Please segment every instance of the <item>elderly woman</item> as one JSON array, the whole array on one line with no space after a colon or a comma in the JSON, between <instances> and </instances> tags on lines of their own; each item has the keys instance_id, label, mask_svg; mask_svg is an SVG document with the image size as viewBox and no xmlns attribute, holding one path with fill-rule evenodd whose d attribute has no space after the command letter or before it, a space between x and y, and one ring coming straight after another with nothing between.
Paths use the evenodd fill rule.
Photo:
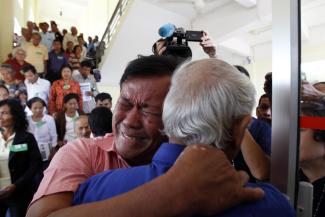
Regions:
<instances>
[{"instance_id":1,"label":"elderly woman","mask_svg":"<svg viewBox=\"0 0 325 217\"><path fill-rule=\"evenodd\" d=\"M15 48L13 52L13 59L9 59L4 62L6 64L7 64L11 65L15 72L15 79L19 81L23 82L25 79L24 75L21 73L21 69L29 64L29 63L25 61L26 55L26 54L25 50L19 47L17 48Z\"/></svg>"},{"instance_id":2,"label":"elderly woman","mask_svg":"<svg viewBox=\"0 0 325 217\"><path fill-rule=\"evenodd\" d=\"M62 112L64 108L63 103L64 105L63 99L67 94L74 93L78 95L79 97L79 108L82 112L82 103L81 92L79 83L73 80L72 77L72 69L70 66L66 65L61 68L61 73L62 79L53 82L52 86L50 90L49 103L49 112L50 114L54 114L58 112Z\"/></svg>"},{"instance_id":3,"label":"elderly woman","mask_svg":"<svg viewBox=\"0 0 325 217\"><path fill-rule=\"evenodd\" d=\"M325 216L325 130L301 128L300 133L300 153L299 162L302 172L302 180L306 181L311 182L314 187L313 210L313 217L321 217ZM301 105L301 112L302 116L319 117L325 117L325 100L304 101Z\"/></svg>"},{"instance_id":4,"label":"elderly woman","mask_svg":"<svg viewBox=\"0 0 325 217\"><path fill-rule=\"evenodd\" d=\"M25 216L27 208L38 186L38 184L34 177L41 172L41 155L38 149L37 143L33 135L27 132L28 123L23 109L18 101L14 99L8 99L0 101L0 126L2 130L0 134L1 179L0 204L0 216L5 216L8 208L10 212L10 217L21 217Z\"/></svg>"},{"instance_id":5,"label":"elderly woman","mask_svg":"<svg viewBox=\"0 0 325 217\"><path fill-rule=\"evenodd\" d=\"M0 67L0 74L2 78L2 79L0 82L0 84L4 85L8 88L9 92L9 96L10 98L14 98L17 97L20 90L26 89L26 88L23 82L20 81L15 79L15 74L16 74L12 66L8 64L2 64Z\"/></svg>"},{"instance_id":6,"label":"elderly woman","mask_svg":"<svg viewBox=\"0 0 325 217\"><path fill-rule=\"evenodd\" d=\"M175 72L170 89L165 99L163 109L163 116L164 131L169 138L169 143L163 143L156 153L150 165L105 172L91 178L81 185L74 198L74 204L78 204L105 199L130 190L163 174L171 167L187 145L198 144L206 144L212 148L222 148L230 161L234 158L239 150L245 130L251 119L251 115L255 100L255 91L253 85L246 76L241 74L232 66L222 61L214 59L207 59L192 62L184 65ZM263 216L267 212L269 216L295 216L292 208L285 197L276 189L270 185L261 183L248 185L262 188L265 193L264 199L254 203L243 204L220 216ZM130 142L138 139L135 129L126 129L122 128L122 132L128 133L124 138ZM143 110L143 116L149 121L154 121L158 113ZM133 110L137 110L138 104L122 104L122 108ZM133 115L125 119L137 123L138 118Z\"/></svg>"}]
</instances>

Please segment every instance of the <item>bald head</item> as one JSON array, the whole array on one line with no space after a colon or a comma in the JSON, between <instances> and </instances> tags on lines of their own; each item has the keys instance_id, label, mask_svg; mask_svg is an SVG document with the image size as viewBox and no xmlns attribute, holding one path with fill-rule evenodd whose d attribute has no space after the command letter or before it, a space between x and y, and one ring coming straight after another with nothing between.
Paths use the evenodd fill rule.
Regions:
<instances>
[{"instance_id":1,"label":"bald head","mask_svg":"<svg viewBox=\"0 0 325 217\"><path fill-rule=\"evenodd\" d=\"M77 119L75 123L75 132L77 136L77 138L90 138L91 131L89 126L88 117L89 116L84 115L80 115Z\"/></svg>"},{"instance_id":2,"label":"bald head","mask_svg":"<svg viewBox=\"0 0 325 217\"><path fill-rule=\"evenodd\" d=\"M74 37L75 36L78 34L77 28L73 26L71 28L71 33Z\"/></svg>"}]
</instances>

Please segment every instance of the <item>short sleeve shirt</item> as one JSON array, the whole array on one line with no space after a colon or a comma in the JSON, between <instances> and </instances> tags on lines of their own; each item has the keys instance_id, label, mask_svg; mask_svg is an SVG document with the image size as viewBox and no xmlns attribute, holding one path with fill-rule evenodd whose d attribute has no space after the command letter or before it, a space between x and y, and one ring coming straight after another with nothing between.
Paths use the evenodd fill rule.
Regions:
<instances>
[{"instance_id":1,"label":"short sleeve shirt","mask_svg":"<svg viewBox=\"0 0 325 217\"><path fill-rule=\"evenodd\" d=\"M44 196L56 193L65 192L75 192L79 185L87 179L94 175L109 169L124 168L129 166L117 153L115 147L114 138L112 134L107 134L103 137L99 137L91 139L79 139L65 145L56 153L49 166L44 172L44 177L37 191L34 196L32 203Z\"/></svg>"},{"instance_id":2,"label":"short sleeve shirt","mask_svg":"<svg viewBox=\"0 0 325 217\"><path fill-rule=\"evenodd\" d=\"M48 60L48 52L47 47L42 44L37 45L39 46L34 46L33 44L29 44L29 45L24 46L24 48L26 52L26 61L34 65L38 73L43 73L45 69L44 62L44 61Z\"/></svg>"}]
</instances>

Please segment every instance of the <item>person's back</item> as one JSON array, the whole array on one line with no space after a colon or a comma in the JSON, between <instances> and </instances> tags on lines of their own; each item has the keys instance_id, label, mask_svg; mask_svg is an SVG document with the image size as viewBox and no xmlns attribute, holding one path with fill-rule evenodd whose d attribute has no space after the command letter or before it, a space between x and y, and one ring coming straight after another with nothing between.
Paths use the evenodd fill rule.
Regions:
<instances>
[{"instance_id":1,"label":"person's back","mask_svg":"<svg viewBox=\"0 0 325 217\"><path fill-rule=\"evenodd\" d=\"M81 185L75 195L73 203L75 205L99 201L113 197L129 191L143 184L148 182L157 177L164 174L174 163L186 146L182 145L168 143L164 143L156 153L151 164L143 166L107 171L99 174L91 178ZM266 183L248 183L249 187L261 187L265 193L265 197L261 200L253 203L248 203L237 206L237 207L217 216L229 217L232 216L251 217L260 216L278 216L276 217L295 216L294 211L290 206L286 198L275 188L271 185Z\"/></svg>"}]
</instances>

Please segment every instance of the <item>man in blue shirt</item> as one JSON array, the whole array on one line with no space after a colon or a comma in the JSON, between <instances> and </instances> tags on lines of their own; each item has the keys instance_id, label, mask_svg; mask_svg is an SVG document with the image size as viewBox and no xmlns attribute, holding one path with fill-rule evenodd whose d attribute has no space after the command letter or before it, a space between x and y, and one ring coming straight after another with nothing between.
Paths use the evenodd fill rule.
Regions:
<instances>
[{"instance_id":1,"label":"man in blue shirt","mask_svg":"<svg viewBox=\"0 0 325 217\"><path fill-rule=\"evenodd\" d=\"M52 83L57 80L61 79L61 73L60 71L62 67L63 66L68 64L68 59L65 54L62 48L62 43L59 39L55 39L53 42L53 49L50 53L49 51L48 69L47 73L46 78Z\"/></svg>"},{"instance_id":2,"label":"man in blue shirt","mask_svg":"<svg viewBox=\"0 0 325 217\"><path fill-rule=\"evenodd\" d=\"M165 173L174 163L187 145L196 144L207 144L216 148L223 149L229 160L233 159L239 151L243 136L251 118L251 113L255 100L255 90L248 78L241 74L232 66L220 60L214 59L206 59L188 63L179 68L174 74L171 87L164 102L163 114L164 132L169 138L169 143L164 143L157 151L150 165L115 170L102 173L91 178L81 185L74 197L74 205L103 200L131 190ZM248 184L252 187L261 187L265 193L264 199L254 203L243 204L221 215L222 216L295 216L294 211L282 194L272 186L267 184ZM191 186L187 187L191 190Z\"/></svg>"}]
</instances>

